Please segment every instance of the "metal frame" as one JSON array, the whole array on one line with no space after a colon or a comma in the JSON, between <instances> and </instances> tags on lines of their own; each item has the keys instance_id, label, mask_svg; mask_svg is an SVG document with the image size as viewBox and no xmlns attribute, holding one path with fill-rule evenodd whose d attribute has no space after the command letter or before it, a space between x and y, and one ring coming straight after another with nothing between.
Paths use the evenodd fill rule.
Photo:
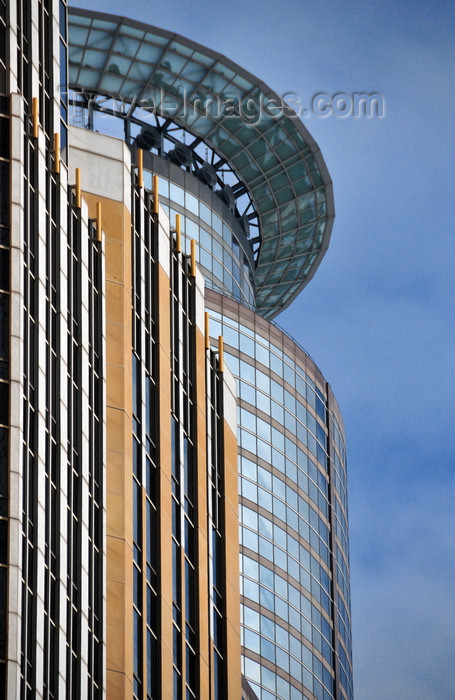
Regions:
<instances>
[{"instance_id":1,"label":"metal frame","mask_svg":"<svg viewBox=\"0 0 455 700\"><path fill-rule=\"evenodd\" d=\"M247 187L239 177L237 171L214 149L197 137L189 130L184 128L172 121L154 113L150 116L161 135L161 142L159 146L149 149L155 151L161 156L165 156L169 149L166 145L166 141L173 145L183 142L192 152L192 164L185 169L194 174L206 161L214 168L217 178L217 184L220 190L226 185L230 186L235 197L236 203L234 215L241 220L245 218L253 232L244 231L252 248L254 259L257 260L261 239L259 227L259 217ZM134 100L125 110L123 102L119 105L109 96L95 95L91 93L70 90L68 105L81 116L85 128L93 130L95 125L95 113L116 117L122 121L125 141L130 146L135 146L135 137L139 131L134 127L150 126L150 122L138 116ZM201 145L205 151L205 158L199 153Z\"/></svg>"},{"instance_id":2,"label":"metal frame","mask_svg":"<svg viewBox=\"0 0 455 700\"><path fill-rule=\"evenodd\" d=\"M251 208L246 207L248 219L257 213L259 234L253 237L257 250L255 276L257 312L270 319L288 305L313 276L328 246L334 217L332 182L319 148L295 113L261 81L220 54L173 33L135 21L97 12L72 8L69 12L69 88L90 96L97 104L98 96L119 100L128 106L129 119L139 119L133 107L155 118L168 136L176 127L191 135L193 151L202 144L211 149L220 173L226 164L238 176L237 194L247 195Z\"/></svg>"}]
</instances>

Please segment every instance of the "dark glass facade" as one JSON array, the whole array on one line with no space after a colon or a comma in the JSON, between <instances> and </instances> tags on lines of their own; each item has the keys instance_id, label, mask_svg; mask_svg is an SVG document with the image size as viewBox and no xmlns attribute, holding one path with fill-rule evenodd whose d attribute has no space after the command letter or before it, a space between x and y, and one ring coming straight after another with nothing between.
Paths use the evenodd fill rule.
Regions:
<instances>
[{"instance_id":1,"label":"dark glass facade","mask_svg":"<svg viewBox=\"0 0 455 700\"><path fill-rule=\"evenodd\" d=\"M10 152L9 143L10 121L9 99L5 96L0 98L0 140L2 145L0 149L0 395L0 530L0 549L1 553L0 562L0 694L4 693L5 685L7 650L7 577L8 551L8 501L9 495L8 474L9 452L9 371L10 349L8 341L10 313L10 237L9 232L10 212L9 193L10 171Z\"/></svg>"},{"instance_id":2,"label":"dark glass facade","mask_svg":"<svg viewBox=\"0 0 455 700\"><path fill-rule=\"evenodd\" d=\"M97 697L104 686L103 649L104 604L103 594L104 560L104 490L103 295L102 252L93 223L83 218L72 189L68 185L65 171L67 119L65 96L55 97L55 87L66 74L66 3L43 2L21 2L2 9L3 48L8 49L6 71L2 78L2 121L1 246L2 274L2 313L2 347L11 349L10 357L2 357L1 383L9 379L9 393L2 395L2 463L5 467L4 486L8 483L14 496L2 510L4 558L2 599L3 659L9 658L7 673L1 672L1 696L57 698L62 695L62 678L66 679L69 697ZM60 46L55 63L54 43ZM3 360L10 360L9 371Z\"/></svg>"}]
</instances>

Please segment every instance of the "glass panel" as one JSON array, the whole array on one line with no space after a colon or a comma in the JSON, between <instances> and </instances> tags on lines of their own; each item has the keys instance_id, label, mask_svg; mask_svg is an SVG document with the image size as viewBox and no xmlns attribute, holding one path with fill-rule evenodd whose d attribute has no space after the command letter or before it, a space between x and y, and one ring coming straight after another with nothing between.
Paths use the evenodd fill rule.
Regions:
<instances>
[{"instance_id":1,"label":"glass panel","mask_svg":"<svg viewBox=\"0 0 455 700\"><path fill-rule=\"evenodd\" d=\"M95 29L91 29L88 38L87 43L91 48L108 49L111 47L113 36L111 32L100 31ZM72 32L71 34L71 40L72 38Z\"/></svg>"},{"instance_id":2,"label":"glass panel","mask_svg":"<svg viewBox=\"0 0 455 700\"><path fill-rule=\"evenodd\" d=\"M147 63L150 66L157 64L162 54L162 48L152 45L148 43L144 42L139 49L136 58ZM151 72L151 70L148 71Z\"/></svg>"},{"instance_id":3,"label":"glass panel","mask_svg":"<svg viewBox=\"0 0 455 700\"><path fill-rule=\"evenodd\" d=\"M166 51L163 55L160 61L160 66L170 71L175 74L179 74L183 67L187 63L187 58L183 56L179 56L175 51Z\"/></svg>"},{"instance_id":4,"label":"glass panel","mask_svg":"<svg viewBox=\"0 0 455 700\"><path fill-rule=\"evenodd\" d=\"M181 71L180 75L190 81L194 84L196 84L206 75L207 71L205 67L196 64L191 61L186 64L186 65Z\"/></svg>"}]
</instances>

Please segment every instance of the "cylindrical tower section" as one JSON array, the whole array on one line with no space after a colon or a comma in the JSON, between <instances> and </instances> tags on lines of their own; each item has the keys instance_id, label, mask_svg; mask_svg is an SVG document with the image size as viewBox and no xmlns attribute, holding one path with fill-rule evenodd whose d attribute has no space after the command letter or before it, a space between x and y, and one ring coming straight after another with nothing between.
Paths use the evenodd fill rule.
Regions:
<instances>
[{"instance_id":1,"label":"cylindrical tower section","mask_svg":"<svg viewBox=\"0 0 455 700\"><path fill-rule=\"evenodd\" d=\"M232 300L207 289L206 305L210 313L210 333L214 338L224 336L226 362L237 379L239 464L243 672L253 690L260 699L300 700L304 698L327 700L352 697L352 678L345 447L342 418L331 389L309 355L283 332L250 310Z\"/></svg>"},{"instance_id":2,"label":"cylindrical tower section","mask_svg":"<svg viewBox=\"0 0 455 700\"><path fill-rule=\"evenodd\" d=\"M227 295L249 305L254 304L254 262L252 249L239 220L228 208L216 191L213 191L190 172L183 170L166 158L145 151L144 156L144 185L151 188L153 173L159 176L160 203L169 217L171 225L175 225L176 216L180 214L183 247L186 253L190 253L190 242L192 238L197 242L196 259L203 275L206 287Z\"/></svg>"}]
</instances>

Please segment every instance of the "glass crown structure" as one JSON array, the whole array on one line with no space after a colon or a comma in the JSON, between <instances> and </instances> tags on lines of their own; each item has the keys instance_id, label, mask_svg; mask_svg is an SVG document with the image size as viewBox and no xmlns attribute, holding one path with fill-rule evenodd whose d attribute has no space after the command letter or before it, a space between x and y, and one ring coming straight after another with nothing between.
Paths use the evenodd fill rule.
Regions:
<instances>
[{"instance_id":1,"label":"glass crown structure","mask_svg":"<svg viewBox=\"0 0 455 700\"><path fill-rule=\"evenodd\" d=\"M254 272L256 295L255 303L258 313L270 318L292 301L314 274L328 246L334 217L332 184L319 147L292 110L262 82L220 54L170 32L130 20L72 8L70 13L69 86L88 96L107 96L136 106L143 112L158 114L185 128L197 140L209 145L220 155L219 163L226 161L232 165L251 198L258 219L261 241Z\"/></svg>"}]
</instances>

